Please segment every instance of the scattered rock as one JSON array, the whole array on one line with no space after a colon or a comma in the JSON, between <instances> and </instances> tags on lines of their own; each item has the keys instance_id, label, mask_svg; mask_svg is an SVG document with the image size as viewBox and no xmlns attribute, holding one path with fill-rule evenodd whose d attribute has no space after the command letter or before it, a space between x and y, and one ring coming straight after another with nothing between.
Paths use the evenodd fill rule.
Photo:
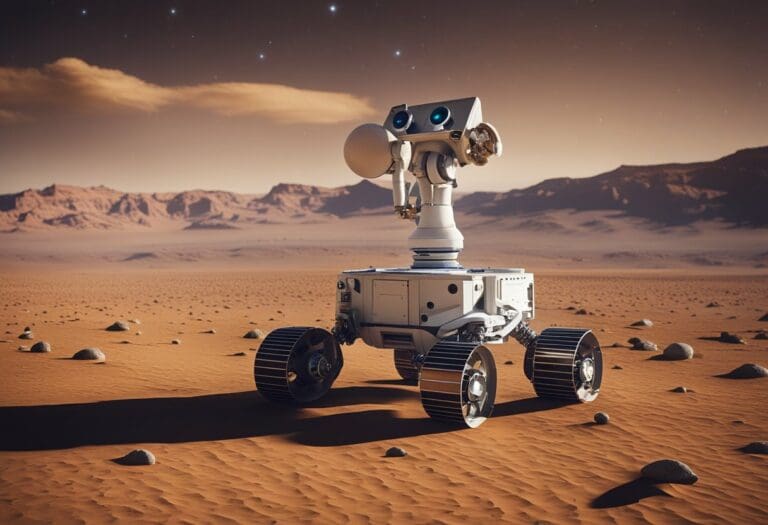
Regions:
<instances>
[{"instance_id":1,"label":"scattered rock","mask_svg":"<svg viewBox=\"0 0 768 525\"><path fill-rule=\"evenodd\" d=\"M118 320L106 328L106 330L114 332L119 331L127 331L131 329L127 321Z\"/></svg>"},{"instance_id":2,"label":"scattered rock","mask_svg":"<svg viewBox=\"0 0 768 525\"><path fill-rule=\"evenodd\" d=\"M757 454L768 455L768 441L756 441L758 442L753 442L741 448L740 450L746 453L753 454Z\"/></svg>"},{"instance_id":3,"label":"scattered rock","mask_svg":"<svg viewBox=\"0 0 768 525\"><path fill-rule=\"evenodd\" d=\"M758 319L758 321L767 322L768 322L768 313L767 313L762 316L762 317Z\"/></svg>"},{"instance_id":4,"label":"scattered rock","mask_svg":"<svg viewBox=\"0 0 768 525\"><path fill-rule=\"evenodd\" d=\"M743 338L735 334L732 334L726 331L722 331L718 339L721 342L735 344L746 344Z\"/></svg>"},{"instance_id":5,"label":"scattered rock","mask_svg":"<svg viewBox=\"0 0 768 525\"><path fill-rule=\"evenodd\" d=\"M671 392L680 393L687 393L688 391L689 390L685 387L683 386L679 386L672 389Z\"/></svg>"},{"instance_id":6,"label":"scattered rock","mask_svg":"<svg viewBox=\"0 0 768 525\"><path fill-rule=\"evenodd\" d=\"M106 358L105 354L101 350L97 348L86 348L79 351L72 356L72 359L79 360L105 360Z\"/></svg>"},{"instance_id":7,"label":"scattered rock","mask_svg":"<svg viewBox=\"0 0 768 525\"><path fill-rule=\"evenodd\" d=\"M705 306L708 308L721 307L721 306L718 302L714 301L709 303Z\"/></svg>"},{"instance_id":8,"label":"scattered rock","mask_svg":"<svg viewBox=\"0 0 768 525\"><path fill-rule=\"evenodd\" d=\"M604 425L609 423L610 419L609 415L603 412L599 412L594 415L594 420L596 424L600 425Z\"/></svg>"},{"instance_id":9,"label":"scattered rock","mask_svg":"<svg viewBox=\"0 0 768 525\"><path fill-rule=\"evenodd\" d=\"M759 332L755 335L754 339L759 340L768 340L768 333L762 331L760 332Z\"/></svg>"},{"instance_id":10,"label":"scattered rock","mask_svg":"<svg viewBox=\"0 0 768 525\"><path fill-rule=\"evenodd\" d=\"M46 353L51 352L51 347L50 343L43 341L39 341L34 344L30 349L30 353Z\"/></svg>"},{"instance_id":11,"label":"scattered rock","mask_svg":"<svg viewBox=\"0 0 768 525\"><path fill-rule=\"evenodd\" d=\"M655 343L635 337L628 339L628 342L632 345L631 350L649 351L656 351L659 349Z\"/></svg>"},{"instance_id":12,"label":"scattered rock","mask_svg":"<svg viewBox=\"0 0 768 525\"><path fill-rule=\"evenodd\" d=\"M768 377L768 369L756 364L747 363L740 366L730 372L719 376L732 379L750 379Z\"/></svg>"},{"instance_id":13,"label":"scattered rock","mask_svg":"<svg viewBox=\"0 0 768 525\"><path fill-rule=\"evenodd\" d=\"M399 447L391 447L386 451L385 456L386 457L403 457L407 456L407 452L403 449Z\"/></svg>"},{"instance_id":14,"label":"scattered rock","mask_svg":"<svg viewBox=\"0 0 768 525\"><path fill-rule=\"evenodd\" d=\"M578 309L575 306L571 305L566 308L566 310L568 310L572 311ZM768 314L766 314L767 315L768 317Z\"/></svg>"},{"instance_id":15,"label":"scattered rock","mask_svg":"<svg viewBox=\"0 0 768 525\"><path fill-rule=\"evenodd\" d=\"M685 343L673 343L663 350L662 356L664 360L683 360L692 359L694 355L694 349L689 345Z\"/></svg>"},{"instance_id":16,"label":"scattered rock","mask_svg":"<svg viewBox=\"0 0 768 525\"><path fill-rule=\"evenodd\" d=\"M653 326L653 322L651 320L647 319L642 319L632 323L631 326L636 327L651 327Z\"/></svg>"},{"instance_id":17,"label":"scattered rock","mask_svg":"<svg viewBox=\"0 0 768 525\"><path fill-rule=\"evenodd\" d=\"M242 352L237 352L230 355L234 356L244 356L248 355L246 353L241 351Z\"/></svg>"},{"instance_id":18,"label":"scattered rock","mask_svg":"<svg viewBox=\"0 0 768 525\"><path fill-rule=\"evenodd\" d=\"M210 329L206 331L203 333L210 334L216 334L216 330L214 329Z\"/></svg>"},{"instance_id":19,"label":"scattered rock","mask_svg":"<svg viewBox=\"0 0 768 525\"><path fill-rule=\"evenodd\" d=\"M589 315L589 312L585 309L581 308L583 309L580 309L576 310L575 315Z\"/></svg>"},{"instance_id":20,"label":"scattered rock","mask_svg":"<svg viewBox=\"0 0 768 525\"><path fill-rule=\"evenodd\" d=\"M250 339L259 339L263 338L263 335L261 331L257 329L252 329L247 332L243 337L243 338Z\"/></svg>"},{"instance_id":21,"label":"scattered rock","mask_svg":"<svg viewBox=\"0 0 768 525\"><path fill-rule=\"evenodd\" d=\"M645 466L641 470L642 476L656 483L695 484L698 480L698 476L685 464L677 460L663 459L651 463Z\"/></svg>"},{"instance_id":22,"label":"scattered rock","mask_svg":"<svg viewBox=\"0 0 768 525\"><path fill-rule=\"evenodd\" d=\"M124 456L120 458L115 459L114 462L126 466L143 466L155 464L156 460L155 456L149 451L145 449L135 449Z\"/></svg>"},{"instance_id":23,"label":"scattered rock","mask_svg":"<svg viewBox=\"0 0 768 525\"><path fill-rule=\"evenodd\" d=\"M25 340L30 340L34 338L33 332L29 331L23 331L18 337L18 339Z\"/></svg>"},{"instance_id":24,"label":"scattered rock","mask_svg":"<svg viewBox=\"0 0 768 525\"><path fill-rule=\"evenodd\" d=\"M181 343L182 342L178 339L173 339L171 342L171 344L176 345L180 345Z\"/></svg>"},{"instance_id":25,"label":"scattered rock","mask_svg":"<svg viewBox=\"0 0 768 525\"><path fill-rule=\"evenodd\" d=\"M621 366L617 364L612 367L612 369L619 370L623 370L623 366L622 368Z\"/></svg>"},{"instance_id":26,"label":"scattered rock","mask_svg":"<svg viewBox=\"0 0 768 525\"><path fill-rule=\"evenodd\" d=\"M513 361L509 360L508 360L503 363L506 365L513 365L514 363Z\"/></svg>"}]
</instances>

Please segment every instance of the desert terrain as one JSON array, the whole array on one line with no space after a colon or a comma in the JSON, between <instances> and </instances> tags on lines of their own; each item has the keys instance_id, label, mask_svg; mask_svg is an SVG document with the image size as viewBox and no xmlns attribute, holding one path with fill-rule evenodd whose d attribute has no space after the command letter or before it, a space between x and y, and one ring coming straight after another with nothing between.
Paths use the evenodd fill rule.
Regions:
<instances>
[{"instance_id":1,"label":"desert terrain","mask_svg":"<svg viewBox=\"0 0 768 525\"><path fill-rule=\"evenodd\" d=\"M283 326L333 326L336 273L342 269L409 265L406 238L413 225L390 217L387 189L368 183L333 189L284 184L261 196L198 191L175 194L127 194L107 188L50 187L0 197L0 482L0 523L273 523L465 523L469 521L527 523L756 523L768 521L768 458L741 450L749 443L768 440L768 378L734 379L720 377L747 362L768 366L768 340L758 335L768 327L768 253L764 210L756 205L738 206L739 186L721 187L721 163L628 168L575 183L565 179L499 195L466 194L457 201L457 221L467 241L461 260L467 266L523 267L536 274L536 330L556 326L592 327L602 344L605 362L602 393L592 404L562 405L537 399L523 372L523 349L515 342L492 346L500 376L494 415L478 429L458 430L428 419L421 406L418 388L399 380L390 351L371 348L359 341L344 350L345 366L329 395L306 407L269 404L254 390L253 361L261 340L242 337L249 329L267 333ZM653 484L639 474L644 465L662 458L684 461L699 477L694 485ZM158 462L149 466L124 466L113 461L138 447L152 451ZM658 360L662 350L675 341L693 346L694 358L682 361ZM727 168L756 177L758 193L767 173L750 155ZM73 361L74 353L90 346L103 350L105 361ZM657 351L631 350L633 336L655 343ZM50 343L50 353L31 353L28 348L41 340ZM743 339L743 344L719 341L724 330ZM384 457L393 445L407 450L407 457ZM128 320L128 331L106 331L117 320ZM595 425L596 412L608 413L609 425ZM602 194L609 200L584 201L581 196ZM630 326L640 319L651 319L653 327ZM519 211L520 198L532 204Z\"/></svg>"}]
</instances>

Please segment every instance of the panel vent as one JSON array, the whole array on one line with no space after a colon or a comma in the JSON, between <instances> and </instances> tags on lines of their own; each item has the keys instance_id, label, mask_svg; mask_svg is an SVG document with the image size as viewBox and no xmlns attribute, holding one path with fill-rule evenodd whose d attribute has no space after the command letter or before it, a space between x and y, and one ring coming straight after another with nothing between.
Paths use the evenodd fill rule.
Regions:
<instances>
[{"instance_id":1,"label":"panel vent","mask_svg":"<svg viewBox=\"0 0 768 525\"><path fill-rule=\"evenodd\" d=\"M408 333L404 333L382 332L382 346L386 348L409 349L415 349L412 334Z\"/></svg>"}]
</instances>

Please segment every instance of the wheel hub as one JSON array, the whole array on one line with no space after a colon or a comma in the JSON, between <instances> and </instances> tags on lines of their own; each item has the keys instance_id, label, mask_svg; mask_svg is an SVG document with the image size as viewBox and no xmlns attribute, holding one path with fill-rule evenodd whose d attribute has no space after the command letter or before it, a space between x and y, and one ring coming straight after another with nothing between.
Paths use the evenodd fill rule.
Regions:
<instances>
[{"instance_id":1,"label":"wheel hub","mask_svg":"<svg viewBox=\"0 0 768 525\"><path fill-rule=\"evenodd\" d=\"M486 379L482 372L476 371L469 379L467 389L468 398L474 402L482 399L485 395L487 390Z\"/></svg>"},{"instance_id":2,"label":"wheel hub","mask_svg":"<svg viewBox=\"0 0 768 525\"><path fill-rule=\"evenodd\" d=\"M592 358L586 358L581 362L580 371L580 375L583 382L587 383L591 382L594 378L595 372L595 366L594 362Z\"/></svg>"},{"instance_id":3,"label":"wheel hub","mask_svg":"<svg viewBox=\"0 0 768 525\"><path fill-rule=\"evenodd\" d=\"M311 355L308 361L308 367L310 375L317 380L321 380L328 376L332 369L332 365L323 354L318 352Z\"/></svg>"}]
</instances>

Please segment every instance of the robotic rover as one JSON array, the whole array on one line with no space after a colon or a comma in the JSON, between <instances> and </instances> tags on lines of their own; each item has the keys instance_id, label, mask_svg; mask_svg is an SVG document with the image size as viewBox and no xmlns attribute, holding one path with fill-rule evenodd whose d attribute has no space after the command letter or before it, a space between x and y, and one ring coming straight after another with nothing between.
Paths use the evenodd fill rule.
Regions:
<instances>
[{"instance_id":1,"label":"robotic rover","mask_svg":"<svg viewBox=\"0 0 768 525\"><path fill-rule=\"evenodd\" d=\"M310 404L327 393L343 367L341 345L350 344L359 338L372 347L394 350L394 365L401 378L419 384L423 407L430 417L462 426L477 427L492 414L496 390L496 368L490 346L514 338L525 348L524 372L539 397L586 403L598 397L602 374L602 358L599 344L591 329L551 327L538 334L527 325L534 315L534 275L521 269L463 268L457 258L463 247L463 237L453 221L452 192L457 184L457 169L466 165L485 165L490 157L502 155L502 143L493 125L483 122L480 99L474 97L412 106L402 105L391 108L384 125L364 124L351 131L343 150L349 169L365 179L392 174L394 209L397 216L417 224L407 243L414 257L410 268L346 270L339 275L336 294L336 321L332 331L310 327L290 327L273 330L262 343L255 358L254 373L257 390L268 400ZM416 184L405 183L412 175Z\"/></svg>"}]
</instances>

